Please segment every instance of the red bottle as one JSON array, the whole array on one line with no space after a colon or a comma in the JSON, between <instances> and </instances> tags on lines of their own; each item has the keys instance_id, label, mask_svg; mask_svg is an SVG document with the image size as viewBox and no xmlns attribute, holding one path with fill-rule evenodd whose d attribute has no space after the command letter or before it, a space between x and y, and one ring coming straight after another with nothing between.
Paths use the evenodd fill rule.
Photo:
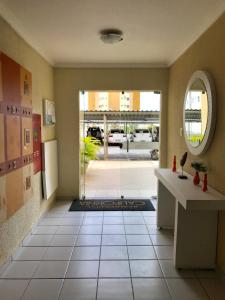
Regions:
<instances>
[{"instance_id":1,"label":"red bottle","mask_svg":"<svg viewBox=\"0 0 225 300\"><path fill-rule=\"evenodd\" d=\"M175 172L176 172L176 155L175 154L173 160L173 164L172 171Z\"/></svg>"},{"instance_id":2,"label":"red bottle","mask_svg":"<svg viewBox=\"0 0 225 300\"><path fill-rule=\"evenodd\" d=\"M194 185L198 185L200 182L199 172L197 170L193 179L193 181Z\"/></svg>"},{"instance_id":3,"label":"red bottle","mask_svg":"<svg viewBox=\"0 0 225 300\"><path fill-rule=\"evenodd\" d=\"M203 184L202 187L202 191L205 192L207 191L207 174L204 174Z\"/></svg>"}]
</instances>

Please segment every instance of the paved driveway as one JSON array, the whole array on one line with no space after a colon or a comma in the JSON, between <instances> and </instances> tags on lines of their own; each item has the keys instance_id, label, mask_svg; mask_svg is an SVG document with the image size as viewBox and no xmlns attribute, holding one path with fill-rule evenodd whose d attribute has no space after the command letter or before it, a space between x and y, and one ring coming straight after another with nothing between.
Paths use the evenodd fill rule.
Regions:
<instances>
[{"instance_id":1,"label":"paved driveway","mask_svg":"<svg viewBox=\"0 0 225 300\"><path fill-rule=\"evenodd\" d=\"M120 161L114 160L112 161L91 161L88 167L85 178L85 191L86 197L100 197L117 198L122 195L125 197L136 197L138 198L149 197L157 194L157 181L154 175L154 168L158 167L158 161Z\"/></svg>"},{"instance_id":2,"label":"paved driveway","mask_svg":"<svg viewBox=\"0 0 225 300\"><path fill-rule=\"evenodd\" d=\"M150 154L150 150L148 149L129 148L129 152L127 152L127 150L125 146L121 149L119 147L113 146L109 146L108 149L108 159L111 160L151 160ZM105 148L101 147L99 152L97 155L99 160L104 160L104 149Z\"/></svg>"}]
</instances>

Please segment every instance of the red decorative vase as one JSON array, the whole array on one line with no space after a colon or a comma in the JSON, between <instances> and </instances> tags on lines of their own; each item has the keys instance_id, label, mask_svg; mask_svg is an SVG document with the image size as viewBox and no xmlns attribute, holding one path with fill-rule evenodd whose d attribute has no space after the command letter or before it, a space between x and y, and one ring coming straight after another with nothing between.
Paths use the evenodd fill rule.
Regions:
<instances>
[{"instance_id":1,"label":"red decorative vase","mask_svg":"<svg viewBox=\"0 0 225 300\"><path fill-rule=\"evenodd\" d=\"M193 181L194 185L198 185L200 182L199 172L197 170L193 179Z\"/></svg>"},{"instance_id":2,"label":"red decorative vase","mask_svg":"<svg viewBox=\"0 0 225 300\"><path fill-rule=\"evenodd\" d=\"M174 172L176 172L176 156L174 155L173 161L173 165L172 170Z\"/></svg>"},{"instance_id":3,"label":"red decorative vase","mask_svg":"<svg viewBox=\"0 0 225 300\"><path fill-rule=\"evenodd\" d=\"M202 187L202 191L205 192L207 191L207 174L204 174L203 184Z\"/></svg>"}]
</instances>

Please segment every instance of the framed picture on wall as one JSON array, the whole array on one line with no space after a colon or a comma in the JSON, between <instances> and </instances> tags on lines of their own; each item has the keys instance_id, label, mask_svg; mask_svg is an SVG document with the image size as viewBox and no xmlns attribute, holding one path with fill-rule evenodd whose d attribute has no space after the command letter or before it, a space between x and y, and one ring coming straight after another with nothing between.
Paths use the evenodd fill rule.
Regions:
<instances>
[{"instance_id":1,"label":"framed picture on wall","mask_svg":"<svg viewBox=\"0 0 225 300\"><path fill-rule=\"evenodd\" d=\"M30 129L26 129L25 127L24 132L24 146L25 146L29 145L31 141L30 140Z\"/></svg>"},{"instance_id":2,"label":"framed picture on wall","mask_svg":"<svg viewBox=\"0 0 225 300\"><path fill-rule=\"evenodd\" d=\"M47 99L44 99L43 102L43 112L44 125L46 126L50 126L55 124L56 123L55 112L55 102Z\"/></svg>"}]
</instances>

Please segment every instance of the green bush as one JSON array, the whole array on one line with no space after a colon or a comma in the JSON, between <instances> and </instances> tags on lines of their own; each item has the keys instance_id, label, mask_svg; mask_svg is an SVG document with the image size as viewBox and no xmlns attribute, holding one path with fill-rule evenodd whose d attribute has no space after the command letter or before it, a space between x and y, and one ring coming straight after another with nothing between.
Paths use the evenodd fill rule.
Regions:
<instances>
[{"instance_id":1,"label":"green bush","mask_svg":"<svg viewBox=\"0 0 225 300\"><path fill-rule=\"evenodd\" d=\"M81 162L86 164L91 160L97 160L97 152L99 151L100 145L101 144L100 141L90 136L84 138L82 138L81 141L83 144L83 146L81 150Z\"/></svg>"}]
</instances>

